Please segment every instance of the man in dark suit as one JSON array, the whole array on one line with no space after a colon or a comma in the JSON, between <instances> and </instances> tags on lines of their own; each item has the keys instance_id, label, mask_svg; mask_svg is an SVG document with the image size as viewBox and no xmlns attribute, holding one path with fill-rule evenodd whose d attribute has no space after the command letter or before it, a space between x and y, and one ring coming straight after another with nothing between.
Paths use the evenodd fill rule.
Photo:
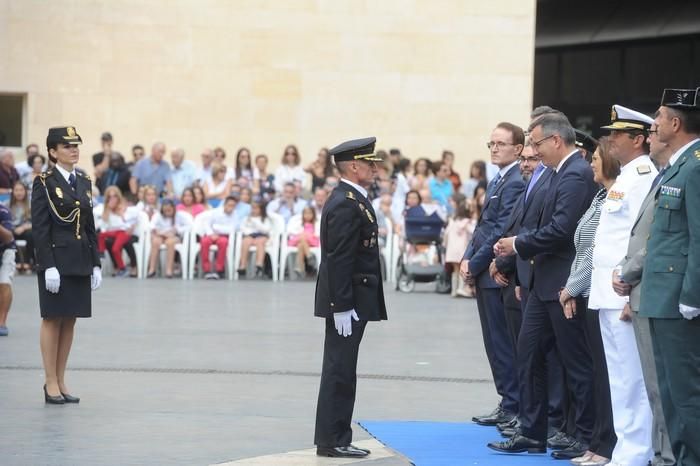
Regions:
<instances>
[{"instance_id":1,"label":"man in dark suit","mask_svg":"<svg viewBox=\"0 0 700 466\"><path fill-rule=\"evenodd\" d=\"M376 163L383 160L373 154L376 139L372 137L345 142L330 151L341 174L341 181L331 194L323 208L320 233L322 254L315 294L315 316L325 318L325 338L322 373L317 410L314 442L317 446L317 456L365 458L370 452L353 446L351 423L356 391L356 371L359 347L367 321L386 320L387 316L383 293L378 246L378 227L375 213L366 193L376 175Z\"/></svg>"},{"instance_id":2,"label":"man in dark suit","mask_svg":"<svg viewBox=\"0 0 700 466\"><path fill-rule=\"evenodd\" d=\"M566 117L559 115L545 115L531 124L529 130L533 148L542 158L543 163L554 170L537 229L518 236L500 239L494 250L499 256L518 254L523 259L532 259L532 284L518 340L517 357L522 376L519 381L521 390L520 431L506 441L489 443L489 447L498 451L512 453L525 452L546 452L547 420L546 353L556 343L567 374L568 387L574 398L579 446L585 452L592 432L594 420L594 408L592 404L593 382L592 361L586 345L584 330L586 310L580 309L573 319L566 320L558 301L559 291L565 284L575 253L573 237L579 219L589 206L595 192L592 170L575 147L575 133Z\"/></svg>"},{"instance_id":3,"label":"man in dark suit","mask_svg":"<svg viewBox=\"0 0 700 466\"><path fill-rule=\"evenodd\" d=\"M514 361L514 348L508 333L500 291L500 287L491 277L488 270L493 257L493 245L502 235L505 225L518 198L525 187L518 165L518 158L524 146L524 133L521 127L505 122L498 124L492 133L488 146L491 151L491 161L501 169L487 187L486 196L479 221L460 265L460 272L463 279L475 282L477 303L485 348L497 391L501 398L499 405L491 414L473 417L473 421L483 425L494 425L512 420L518 412L518 388Z\"/></svg>"}]
</instances>

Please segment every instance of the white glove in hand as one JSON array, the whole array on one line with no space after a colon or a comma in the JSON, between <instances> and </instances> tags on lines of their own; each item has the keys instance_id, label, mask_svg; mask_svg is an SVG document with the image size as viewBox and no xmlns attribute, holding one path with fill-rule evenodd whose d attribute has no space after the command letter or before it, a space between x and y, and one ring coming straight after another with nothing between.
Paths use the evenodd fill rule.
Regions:
<instances>
[{"instance_id":1,"label":"white glove in hand","mask_svg":"<svg viewBox=\"0 0 700 466\"><path fill-rule=\"evenodd\" d=\"M690 320L691 320L700 315L700 308L696 308L688 306L681 304L679 304L679 310L685 319Z\"/></svg>"},{"instance_id":2,"label":"white glove in hand","mask_svg":"<svg viewBox=\"0 0 700 466\"><path fill-rule=\"evenodd\" d=\"M335 327L338 332L338 334L344 337L350 336L352 333L352 319L359 322L359 318L354 309L343 312L334 313L334 319Z\"/></svg>"},{"instance_id":3,"label":"white glove in hand","mask_svg":"<svg viewBox=\"0 0 700 466\"><path fill-rule=\"evenodd\" d=\"M60 284L60 276L59 272L56 267L52 267L45 270L45 286L48 292L55 294L59 292Z\"/></svg>"},{"instance_id":4,"label":"white glove in hand","mask_svg":"<svg viewBox=\"0 0 700 466\"><path fill-rule=\"evenodd\" d=\"M93 291L97 290L100 286L101 285L102 277L101 268L96 266L93 270L91 277L91 288Z\"/></svg>"}]
</instances>

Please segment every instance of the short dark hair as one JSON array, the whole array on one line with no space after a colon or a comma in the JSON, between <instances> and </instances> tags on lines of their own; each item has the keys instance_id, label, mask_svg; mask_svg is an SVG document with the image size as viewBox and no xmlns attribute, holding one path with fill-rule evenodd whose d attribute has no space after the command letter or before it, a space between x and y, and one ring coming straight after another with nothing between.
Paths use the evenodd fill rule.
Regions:
<instances>
[{"instance_id":1,"label":"short dark hair","mask_svg":"<svg viewBox=\"0 0 700 466\"><path fill-rule=\"evenodd\" d=\"M135 144L137 145L133 145L131 149L132 153L136 150L139 149L145 152L145 150L143 146L139 144Z\"/></svg>"},{"instance_id":2,"label":"short dark hair","mask_svg":"<svg viewBox=\"0 0 700 466\"><path fill-rule=\"evenodd\" d=\"M524 147L525 137L524 130L520 127L516 125L509 122L501 122L495 127L498 128L503 129L511 133L512 135L513 144L518 145L523 145Z\"/></svg>"},{"instance_id":3,"label":"short dark hair","mask_svg":"<svg viewBox=\"0 0 700 466\"><path fill-rule=\"evenodd\" d=\"M39 154L35 154L28 157L27 162L30 167L34 164L36 158L42 159L41 160L43 166L46 162L46 158L43 155Z\"/></svg>"},{"instance_id":4,"label":"short dark hair","mask_svg":"<svg viewBox=\"0 0 700 466\"><path fill-rule=\"evenodd\" d=\"M681 120L681 124L685 132L689 134L700 134L700 111L694 110L684 110L676 108L667 107L672 115L679 118Z\"/></svg>"},{"instance_id":5,"label":"short dark hair","mask_svg":"<svg viewBox=\"0 0 700 466\"><path fill-rule=\"evenodd\" d=\"M648 143L648 132L643 130L634 129L625 131L632 140L638 136L642 136L643 138L642 148L645 154L648 154L650 150L650 147Z\"/></svg>"},{"instance_id":6,"label":"short dark hair","mask_svg":"<svg viewBox=\"0 0 700 466\"><path fill-rule=\"evenodd\" d=\"M28 152L31 147L36 147L38 151L39 147L38 144L34 143L31 143L27 145L25 149L25 152Z\"/></svg>"},{"instance_id":7,"label":"short dark hair","mask_svg":"<svg viewBox=\"0 0 700 466\"><path fill-rule=\"evenodd\" d=\"M389 150L389 154L393 156L396 155L397 155L401 156L401 152L400 149L396 148L392 148Z\"/></svg>"},{"instance_id":8,"label":"short dark hair","mask_svg":"<svg viewBox=\"0 0 700 466\"><path fill-rule=\"evenodd\" d=\"M408 196L413 193L414 194L418 197L419 203L422 203L422 196L421 196L419 191L417 190L411 190L406 193L405 201L404 204L407 204L408 200Z\"/></svg>"},{"instance_id":9,"label":"short dark hair","mask_svg":"<svg viewBox=\"0 0 700 466\"><path fill-rule=\"evenodd\" d=\"M530 133L538 126L542 127L543 136L547 137L556 134L569 146L575 145L575 132L568 119L562 112L558 114L546 114L531 123L528 128L528 133Z\"/></svg>"},{"instance_id":10,"label":"short dark hair","mask_svg":"<svg viewBox=\"0 0 700 466\"><path fill-rule=\"evenodd\" d=\"M228 195L224 200L224 204L231 200L237 203L238 202L238 198L236 196L232 195Z\"/></svg>"}]
</instances>

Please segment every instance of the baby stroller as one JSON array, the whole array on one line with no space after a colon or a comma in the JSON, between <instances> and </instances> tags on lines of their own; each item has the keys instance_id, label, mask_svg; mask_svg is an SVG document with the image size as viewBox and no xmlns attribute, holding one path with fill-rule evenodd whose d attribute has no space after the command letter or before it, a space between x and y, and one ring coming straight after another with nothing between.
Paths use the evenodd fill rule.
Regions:
<instances>
[{"instance_id":1,"label":"baby stroller","mask_svg":"<svg viewBox=\"0 0 700 466\"><path fill-rule=\"evenodd\" d=\"M446 293L450 291L450 284L445 270L444 257L444 250L442 246L441 235L444 224L443 220L436 214L428 215L411 215L410 210L405 217L405 239L397 265L397 276L396 289L405 292L413 291L416 282L425 283L436 282L436 293Z\"/></svg>"}]
</instances>

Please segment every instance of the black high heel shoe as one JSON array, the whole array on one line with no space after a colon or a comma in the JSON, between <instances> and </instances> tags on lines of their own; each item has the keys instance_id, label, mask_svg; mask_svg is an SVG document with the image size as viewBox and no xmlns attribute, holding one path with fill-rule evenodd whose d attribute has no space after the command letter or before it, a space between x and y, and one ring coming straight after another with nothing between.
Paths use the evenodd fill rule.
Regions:
<instances>
[{"instance_id":1,"label":"black high heel shoe","mask_svg":"<svg viewBox=\"0 0 700 466\"><path fill-rule=\"evenodd\" d=\"M61 392L62 397L63 396L65 403L78 403L80 402L80 398Z\"/></svg>"},{"instance_id":2,"label":"black high heel shoe","mask_svg":"<svg viewBox=\"0 0 700 466\"><path fill-rule=\"evenodd\" d=\"M65 404L66 401L63 396L60 395L56 396L50 396L47 391L46 384L45 386L44 384L43 389L45 396L45 403L50 404Z\"/></svg>"}]
</instances>

